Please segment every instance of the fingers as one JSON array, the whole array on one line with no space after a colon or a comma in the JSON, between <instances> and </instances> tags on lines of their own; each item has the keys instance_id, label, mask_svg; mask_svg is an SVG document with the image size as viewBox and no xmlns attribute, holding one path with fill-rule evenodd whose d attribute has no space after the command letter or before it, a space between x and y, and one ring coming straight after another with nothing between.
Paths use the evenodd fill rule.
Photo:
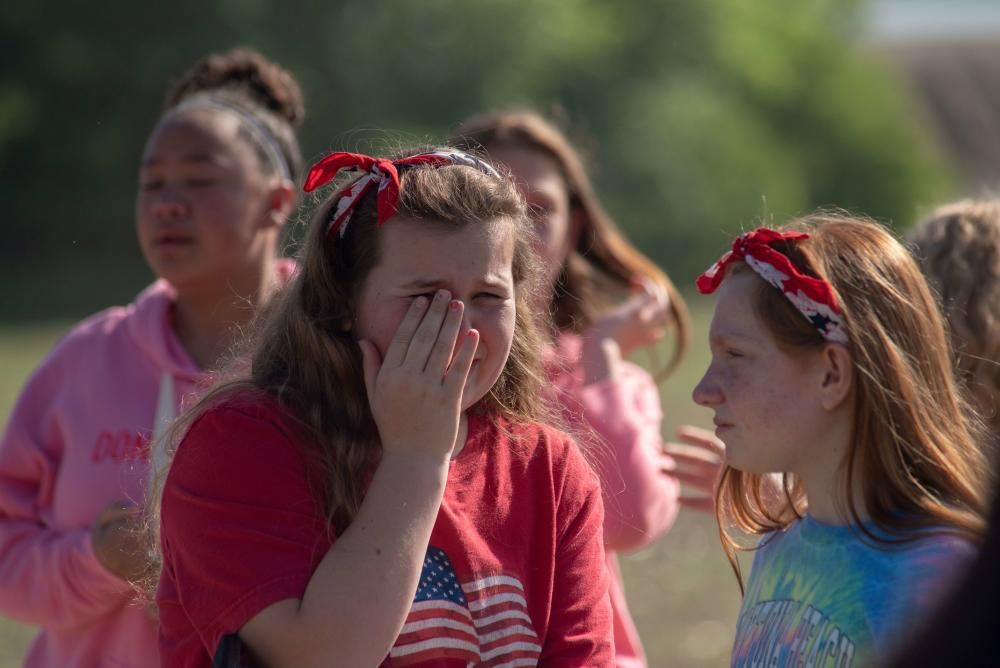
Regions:
<instances>
[{"instance_id":1,"label":"fingers","mask_svg":"<svg viewBox=\"0 0 1000 668\"><path fill-rule=\"evenodd\" d=\"M429 301L426 297L420 296L415 299L401 322L387 350L383 363L392 368L401 366L406 357L412 338L420 325L428 306Z\"/></svg>"},{"instance_id":2,"label":"fingers","mask_svg":"<svg viewBox=\"0 0 1000 668\"><path fill-rule=\"evenodd\" d=\"M709 494L714 494L716 477L713 475L707 476L700 473L686 471L682 469L678 469L669 472L669 475L678 480L681 484L692 488L700 493Z\"/></svg>"},{"instance_id":3,"label":"fingers","mask_svg":"<svg viewBox=\"0 0 1000 668\"><path fill-rule=\"evenodd\" d=\"M382 362L379 358L379 354L374 344L366 340L359 340L358 344L362 354L363 373L369 405L372 405L377 378Z\"/></svg>"},{"instance_id":4,"label":"fingers","mask_svg":"<svg viewBox=\"0 0 1000 668\"><path fill-rule=\"evenodd\" d=\"M426 368L430 354L438 341L442 325L448 312L451 299L450 293L445 290L438 290L435 294L421 321L409 340L409 344L402 365L416 371L422 371Z\"/></svg>"},{"instance_id":5,"label":"fingers","mask_svg":"<svg viewBox=\"0 0 1000 668\"><path fill-rule=\"evenodd\" d=\"M447 312L433 348L425 366L428 373L436 374L437 378L443 378L451 362L456 346L456 340L462 325L464 310L464 304L457 300L451 300L447 306Z\"/></svg>"},{"instance_id":6,"label":"fingers","mask_svg":"<svg viewBox=\"0 0 1000 668\"><path fill-rule=\"evenodd\" d=\"M661 308L668 308L670 303L669 295L664 287L648 276L640 276L633 278L632 283L633 287L654 298Z\"/></svg>"},{"instance_id":7,"label":"fingers","mask_svg":"<svg viewBox=\"0 0 1000 668\"><path fill-rule=\"evenodd\" d=\"M721 463L721 457L716 454L694 446L675 443L666 443L664 446L664 452L672 457L680 464L686 466L709 466L718 467Z\"/></svg>"},{"instance_id":8,"label":"fingers","mask_svg":"<svg viewBox=\"0 0 1000 668\"><path fill-rule=\"evenodd\" d=\"M669 309L663 306L652 297L646 297L646 302L639 311L638 316L640 321L649 326L663 326L670 322L671 316Z\"/></svg>"},{"instance_id":9,"label":"fingers","mask_svg":"<svg viewBox=\"0 0 1000 668\"><path fill-rule=\"evenodd\" d=\"M451 392L460 393L463 389L474 359L479 340L479 331L470 329L462 338L457 352L444 378L444 387Z\"/></svg>"},{"instance_id":10,"label":"fingers","mask_svg":"<svg viewBox=\"0 0 1000 668\"><path fill-rule=\"evenodd\" d=\"M702 449L705 451L712 453L721 458L725 456L725 444L712 431L689 425L682 425L676 432L679 439L688 444Z\"/></svg>"},{"instance_id":11,"label":"fingers","mask_svg":"<svg viewBox=\"0 0 1000 668\"><path fill-rule=\"evenodd\" d=\"M710 497L681 495L678 500L681 507L707 513L715 513L715 503L714 498Z\"/></svg>"},{"instance_id":12,"label":"fingers","mask_svg":"<svg viewBox=\"0 0 1000 668\"><path fill-rule=\"evenodd\" d=\"M677 467L671 473L680 483L695 492L697 497L713 497L717 482L724 465L725 446L712 432L685 424L677 430L678 437L685 443L667 443L664 447L664 452L675 460ZM714 501L708 507L709 511L714 508Z\"/></svg>"},{"instance_id":13,"label":"fingers","mask_svg":"<svg viewBox=\"0 0 1000 668\"><path fill-rule=\"evenodd\" d=\"M661 310L669 311L671 305L669 295L664 287L654 281L650 280L648 281L649 287L648 289L655 298Z\"/></svg>"}]
</instances>

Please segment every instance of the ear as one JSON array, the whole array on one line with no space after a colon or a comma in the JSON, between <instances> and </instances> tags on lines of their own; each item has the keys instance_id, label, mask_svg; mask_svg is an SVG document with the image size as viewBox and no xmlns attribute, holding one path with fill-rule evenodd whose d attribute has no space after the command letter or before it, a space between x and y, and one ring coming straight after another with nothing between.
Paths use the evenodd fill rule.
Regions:
<instances>
[{"instance_id":1,"label":"ear","mask_svg":"<svg viewBox=\"0 0 1000 668\"><path fill-rule=\"evenodd\" d=\"M273 184L268 194L267 207L265 218L268 227L282 227L291 214L295 203L296 191L294 184L285 178Z\"/></svg>"},{"instance_id":2,"label":"ear","mask_svg":"<svg viewBox=\"0 0 1000 668\"><path fill-rule=\"evenodd\" d=\"M850 394L853 383L853 360L847 347L838 343L826 343L821 353L821 370L823 375L820 388L821 404L825 410L832 411L842 404Z\"/></svg>"}]
</instances>

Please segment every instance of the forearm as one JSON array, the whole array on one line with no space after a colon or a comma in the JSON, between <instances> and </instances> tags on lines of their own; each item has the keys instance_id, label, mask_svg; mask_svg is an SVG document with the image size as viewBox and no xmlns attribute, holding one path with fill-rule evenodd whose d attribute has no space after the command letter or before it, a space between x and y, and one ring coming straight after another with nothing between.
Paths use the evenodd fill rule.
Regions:
<instances>
[{"instance_id":1,"label":"forearm","mask_svg":"<svg viewBox=\"0 0 1000 668\"><path fill-rule=\"evenodd\" d=\"M593 328L584 334L582 338L581 357L584 384L588 385L608 380L614 381L619 375L623 357L620 346L609 333L600 328Z\"/></svg>"},{"instance_id":2,"label":"forearm","mask_svg":"<svg viewBox=\"0 0 1000 668\"><path fill-rule=\"evenodd\" d=\"M677 512L680 483L671 475L673 460L663 453L662 424L658 392L648 375L628 363L623 363L618 380L595 383L582 388L578 398L583 410L582 418L600 442L592 453L605 493L605 538L611 550L633 550L643 547L667 530L672 524Z\"/></svg>"},{"instance_id":3,"label":"forearm","mask_svg":"<svg viewBox=\"0 0 1000 668\"><path fill-rule=\"evenodd\" d=\"M629 552L644 548L660 537L672 527L679 510L680 485L671 475L650 468L648 472L628 477L629 482L622 482L623 476L613 480L618 484L609 486L605 495L606 518L605 523L605 540L607 548L614 551Z\"/></svg>"},{"instance_id":4,"label":"forearm","mask_svg":"<svg viewBox=\"0 0 1000 668\"><path fill-rule=\"evenodd\" d=\"M277 628L272 624L265 639L257 640L253 622L240 633L268 666L326 666L334 656L342 666L375 666L384 658L398 635L413 602L429 540L443 495L448 471L448 462L425 457L394 457L386 455L376 472L356 517L325 555L314 573L298 606Z\"/></svg>"}]
</instances>

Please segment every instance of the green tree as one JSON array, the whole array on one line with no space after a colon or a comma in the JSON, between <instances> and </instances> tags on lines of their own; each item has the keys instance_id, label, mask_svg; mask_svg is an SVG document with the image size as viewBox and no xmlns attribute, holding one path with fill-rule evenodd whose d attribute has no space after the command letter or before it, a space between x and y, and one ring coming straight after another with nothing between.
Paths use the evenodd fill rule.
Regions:
<instances>
[{"instance_id":1,"label":"green tree","mask_svg":"<svg viewBox=\"0 0 1000 668\"><path fill-rule=\"evenodd\" d=\"M824 206L839 206L905 224L920 206L948 194L950 173L913 119L907 99L888 69L856 42L858 0L624 0L615 4L590 0L380 2L344 0L335 3L258 0L247 2L144 4L110 0L99 8L75 3L7 3L0 11L4 69L0 73L0 192L6 228L0 248L0 277L8 287L0 295L0 319L82 315L104 304L127 301L150 277L135 246L132 217L136 165L146 136L156 118L167 81L200 55L242 44L253 45L293 70L303 82L309 107L302 145L308 159L333 149L372 150L442 137L467 115L495 107L526 106L565 109L571 134L592 157L596 185L624 229L685 285L719 254L732 231Z\"/></svg>"}]
</instances>

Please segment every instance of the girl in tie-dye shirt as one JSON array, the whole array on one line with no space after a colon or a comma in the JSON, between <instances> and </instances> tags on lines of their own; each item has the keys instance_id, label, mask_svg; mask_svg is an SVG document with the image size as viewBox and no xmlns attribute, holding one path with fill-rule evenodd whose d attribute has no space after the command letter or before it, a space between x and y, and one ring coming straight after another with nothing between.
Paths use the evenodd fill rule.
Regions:
<instances>
[{"instance_id":1,"label":"girl in tie-dye shirt","mask_svg":"<svg viewBox=\"0 0 1000 668\"><path fill-rule=\"evenodd\" d=\"M970 561L984 532L985 468L977 442L983 438L981 428L957 387L951 352L937 305L911 257L891 235L872 221L817 213L780 231L763 228L739 236L730 250L697 281L700 292L719 292L710 332L711 364L694 391L695 401L714 410L717 436L726 444L726 464L716 497L726 550L731 559L741 543L729 530L759 539L738 623L731 665L858 667L878 658L926 614L950 579Z\"/></svg>"}]
</instances>

